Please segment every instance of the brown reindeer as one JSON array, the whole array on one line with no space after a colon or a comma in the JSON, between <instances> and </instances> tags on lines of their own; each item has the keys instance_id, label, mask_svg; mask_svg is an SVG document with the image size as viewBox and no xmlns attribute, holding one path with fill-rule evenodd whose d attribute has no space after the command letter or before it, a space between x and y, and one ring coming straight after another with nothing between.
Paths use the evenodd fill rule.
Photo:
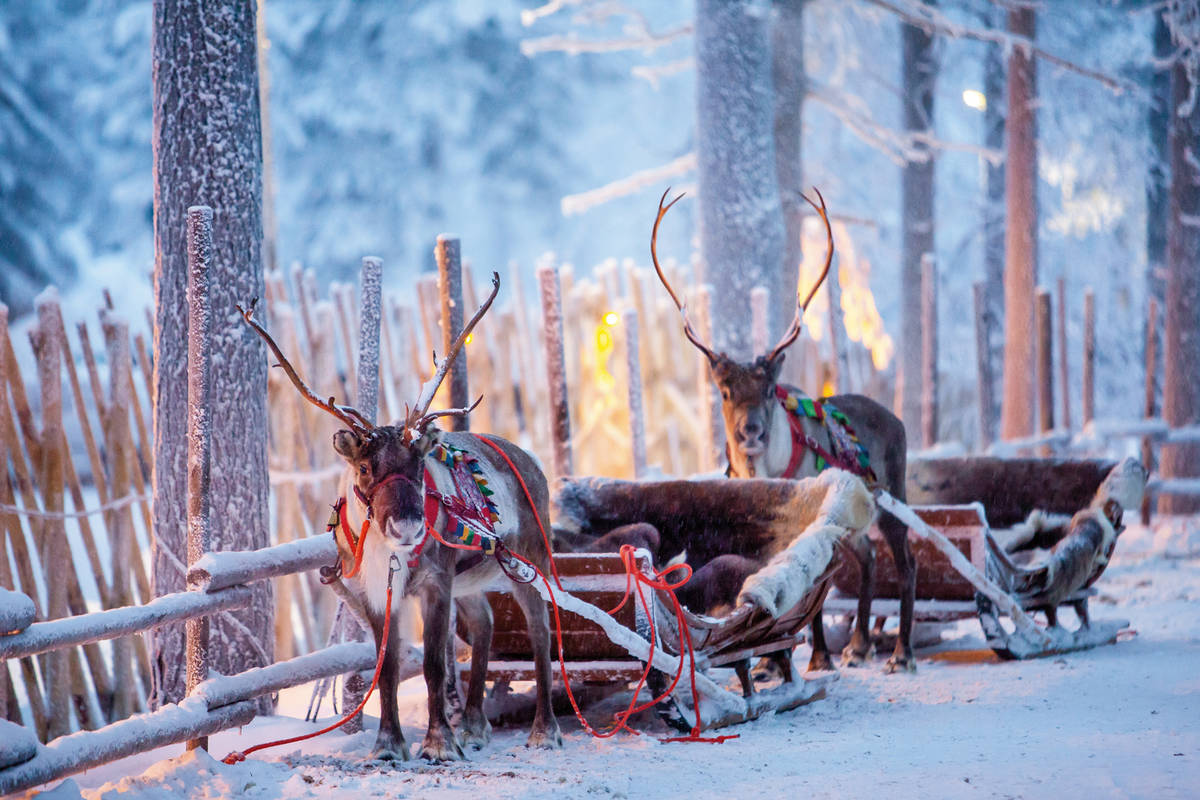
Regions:
<instances>
[{"instance_id":1,"label":"brown reindeer","mask_svg":"<svg viewBox=\"0 0 1200 800\"><path fill-rule=\"evenodd\" d=\"M499 275L493 274L493 291L462 331L402 425L375 426L353 408L319 399L303 382L268 333L252 317L254 305L242 313L247 323L264 339L288 377L307 400L337 417L347 426L333 435L334 450L347 461L339 510L345 520L334 528L345 574L333 569L333 586L369 624L381 648L389 582L395 587L385 659L379 676L381 721L372 755L379 759L408 760L409 752L398 717L396 693L401 650L401 597L419 597L423 624L423 670L427 686L429 723L419 757L441 762L465 757L448 719L445 694L451 602L466 627L472 651L470 683L462 720L461 743L479 749L490 739L490 726L482 710L485 677L492 635L492 614L481 589L500 573L522 568L510 553L518 554L545 572L550 561L534 514L548 522L548 488L544 475L529 453L498 437L443 432L431 424L439 416L464 415L474 408L427 411L437 390L474 326L488 309L499 290ZM562 737L551 707L550 633L546 606L532 586L515 582L511 589L526 618L537 677L537 708L527 745L548 748L562 747ZM446 465L447 455L475 464L493 494L495 558L441 544L452 539L454 502L461 494L464 473ZM361 531L361 566L345 567L356 562L353 532ZM527 488L532 507L516 474ZM425 521L436 518L431 532Z\"/></svg>"},{"instance_id":2,"label":"brown reindeer","mask_svg":"<svg viewBox=\"0 0 1200 800\"><path fill-rule=\"evenodd\" d=\"M796 478L814 475L828 463L851 470L903 500L905 495L906 439L902 422L885 407L865 396L846 394L819 401L816 413L828 416L836 408L864 446L870 467L864 468L852 457L843 456L838 442L827 426L813 418L790 413L785 405L799 390L777 383L785 351L799 336L803 312L828 273L834 253L832 233L823 198L817 191L820 205L805 197L824 221L827 235L827 254L822 274L802 303L798 287L796 313L786 333L769 353L745 364L707 346L694 331L684 306L666 278L656 256L657 229L666 213L683 195L665 204L669 188L660 201L649 247L657 274L683 316L685 336L707 357L711 375L721 393L730 477ZM906 526L890 514L882 513L878 524L893 553L902 587L899 638L886 670L916 670L911 644L912 617L915 592L915 563L908 543ZM874 552L866 535L852 539L849 546L862 568L856 627L842 657L844 665L857 666L873 655L869 627ZM808 669L827 669L832 666L819 614L813 624L813 652Z\"/></svg>"}]
</instances>

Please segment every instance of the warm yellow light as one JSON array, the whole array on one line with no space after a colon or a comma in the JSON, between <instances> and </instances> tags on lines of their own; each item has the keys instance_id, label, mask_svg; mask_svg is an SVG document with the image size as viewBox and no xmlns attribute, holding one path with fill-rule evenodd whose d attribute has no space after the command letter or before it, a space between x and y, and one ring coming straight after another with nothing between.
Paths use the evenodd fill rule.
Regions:
<instances>
[{"instance_id":1,"label":"warm yellow light","mask_svg":"<svg viewBox=\"0 0 1200 800\"><path fill-rule=\"evenodd\" d=\"M472 343L473 339L473 333L469 333L464 341L465 346L466 345L470 345Z\"/></svg>"},{"instance_id":2,"label":"warm yellow light","mask_svg":"<svg viewBox=\"0 0 1200 800\"><path fill-rule=\"evenodd\" d=\"M598 348L602 353L609 350L612 345L611 335L604 329L600 329L597 333L597 344Z\"/></svg>"},{"instance_id":3,"label":"warm yellow light","mask_svg":"<svg viewBox=\"0 0 1200 800\"><path fill-rule=\"evenodd\" d=\"M987 96L980 91L973 89L967 89L962 92L962 100L965 105L978 111L986 111L987 107Z\"/></svg>"},{"instance_id":4,"label":"warm yellow light","mask_svg":"<svg viewBox=\"0 0 1200 800\"><path fill-rule=\"evenodd\" d=\"M620 321L620 315L614 311L608 311L603 316L603 323L611 327L617 325Z\"/></svg>"}]
</instances>

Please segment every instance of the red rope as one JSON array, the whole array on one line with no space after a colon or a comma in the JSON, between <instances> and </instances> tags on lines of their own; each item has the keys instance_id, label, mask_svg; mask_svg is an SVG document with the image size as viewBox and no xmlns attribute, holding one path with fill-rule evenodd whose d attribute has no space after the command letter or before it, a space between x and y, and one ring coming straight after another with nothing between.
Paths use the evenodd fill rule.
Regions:
<instances>
[{"instance_id":1,"label":"red rope","mask_svg":"<svg viewBox=\"0 0 1200 800\"><path fill-rule=\"evenodd\" d=\"M549 559L552 574L559 589L563 589L553 558L553 553L548 536L530 492L520 473L507 454L494 442L478 434L474 434L476 438L490 447L501 456L517 479L533 512L543 540Z\"/></svg>"},{"instance_id":2,"label":"red rope","mask_svg":"<svg viewBox=\"0 0 1200 800\"><path fill-rule=\"evenodd\" d=\"M389 633L392 595L392 572L389 570L385 614L381 641L373 678L370 688L358 706L339 721L315 732L284 739L267 742L253 746L243 751L233 751L222 759L223 763L231 765L244 761L247 755L263 749L289 744L317 737L342 726L361 711L376 688L386 652Z\"/></svg>"}]
</instances>

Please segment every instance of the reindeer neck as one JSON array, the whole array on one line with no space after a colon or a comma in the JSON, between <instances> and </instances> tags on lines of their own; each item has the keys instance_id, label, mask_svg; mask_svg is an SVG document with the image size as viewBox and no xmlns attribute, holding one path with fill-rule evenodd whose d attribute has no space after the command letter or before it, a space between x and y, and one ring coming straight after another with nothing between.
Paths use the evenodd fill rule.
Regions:
<instances>
[{"instance_id":1,"label":"reindeer neck","mask_svg":"<svg viewBox=\"0 0 1200 800\"><path fill-rule=\"evenodd\" d=\"M764 478L777 478L785 473L791 459L793 444L793 438L786 411L779 402L772 400L769 406L767 417L768 443L766 451L756 458L756 476Z\"/></svg>"}]
</instances>

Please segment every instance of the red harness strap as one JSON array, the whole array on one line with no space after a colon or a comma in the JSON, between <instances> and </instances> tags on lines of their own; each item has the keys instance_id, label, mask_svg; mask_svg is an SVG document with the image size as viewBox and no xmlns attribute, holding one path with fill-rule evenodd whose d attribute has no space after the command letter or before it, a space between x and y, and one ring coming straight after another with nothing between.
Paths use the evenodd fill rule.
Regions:
<instances>
[{"instance_id":1,"label":"red harness strap","mask_svg":"<svg viewBox=\"0 0 1200 800\"><path fill-rule=\"evenodd\" d=\"M794 479L807 450L811 451L830 465L850 472L864 478L868 477L858 464L835 456L828 450L822 447L816 440L804 430L800 415L791 413L784 404L788 394L782 387L776 386L776 396L782 409L787 416L792 436L793 444L788 465L781 477L787 479ZM828 425L822 401L817 399L812 403L815 413L814 419L820 424Z\"/></svg>"}]
</instances>

